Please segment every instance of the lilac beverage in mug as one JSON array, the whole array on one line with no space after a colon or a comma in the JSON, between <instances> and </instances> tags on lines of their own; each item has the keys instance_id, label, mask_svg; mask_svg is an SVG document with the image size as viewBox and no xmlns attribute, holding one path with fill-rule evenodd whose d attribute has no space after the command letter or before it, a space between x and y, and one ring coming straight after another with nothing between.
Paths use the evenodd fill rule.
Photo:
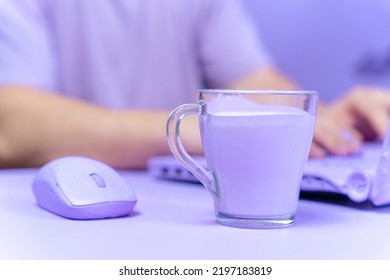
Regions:
<instances>
[{"instance_id":1,"label":"lilac beverage in mug","mask_svg":"<svg viewBox=\"0 0 390 280\"><path fill-rule=\"evenodd\" d=\"M198 177L213 196L217 222L226 225L249 228L269 228L286 226L293 223L299 196L299 186L302 176L303 167L307 159L313 135L315 120L315 113L318 95L314 92L258 91L247 91L205 90L199 92L199 105L183 105L173 112L168 122L168 134L172 151L183 164ZM181 144L178 129L181 117L187 114L199 114L204 151L208 166L207 170L195 162L185 151Z\"/></svg>"},{"instance_id":2,"label":"lilac beverage in mug","mask_svg":"<svg viewBox=\"0 0 390 280\"><path fill-rule=\"evenodd\" d=\"M263 107L260 111L248 112L244 116L239 112L229 111L219 114L203 116L202 121L202 132L205 152L210 170L214 170L214 178L224 187L218 190L220 199L216 201L217 214L222 217L231 215L240 216L253 216L264 215L268 216L295 213L299 192L299 185L301 178L301 171L306 161L311 141L315 118L307 113L298 109L286 107Z\"/></svg>"}]
</instances>

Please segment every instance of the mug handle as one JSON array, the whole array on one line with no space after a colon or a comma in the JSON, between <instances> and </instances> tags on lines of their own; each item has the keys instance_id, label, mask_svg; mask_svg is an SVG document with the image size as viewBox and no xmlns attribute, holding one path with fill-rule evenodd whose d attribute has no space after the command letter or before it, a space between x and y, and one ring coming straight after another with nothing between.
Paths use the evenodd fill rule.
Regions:
<instances>
[{"instance_id":1,"label":"mug handle","mask_svg":"<svg viewBox=\"0 0 390 280\"><path fill-rule=\"evenodd\" d=\"M216 193L213 175L191 157L186 151L182 143L180 135L180 125L183 118L188 115L199 115L203 113L204 103L198 104L185 104L180 106L173 110L169 116L167 123L166 130L168 139L168 143L172 152L174 155L184 167L188 169L211 193L215 195Z\"/></svg>"}]
</instances>

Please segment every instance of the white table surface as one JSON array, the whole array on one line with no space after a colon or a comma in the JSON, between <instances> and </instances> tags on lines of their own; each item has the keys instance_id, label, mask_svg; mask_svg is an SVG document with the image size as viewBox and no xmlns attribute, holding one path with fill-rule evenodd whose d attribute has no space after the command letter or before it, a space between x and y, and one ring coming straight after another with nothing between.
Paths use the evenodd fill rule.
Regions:
<instances>
[{"instance_id":1,"label":"white table surface","mask_svg":"<svg viewBox=\"0 0 390 280\"><path fill-rule=\"evenodd\" d=\"M132 215L124 218L86 221L71 220L59 217L38 207L31 189L31 182L37 169L0 170L0 259L66 259L75 260L79 259L146 260L154 259L165 260L219 259L224 260L246 259L250 260L259 259L276 260L296 259L300 260L317 259L390 259L390 206L375 208L366 206L358 207L345 203L329 203L300 199L295 226L286 228L261 230L242 229L223 226L215 223L211 196L201 185L158 180L149 176L147 172L120 171L120 173L133 188L138 198L138 202Z\"/></svg>"}]
</instances>

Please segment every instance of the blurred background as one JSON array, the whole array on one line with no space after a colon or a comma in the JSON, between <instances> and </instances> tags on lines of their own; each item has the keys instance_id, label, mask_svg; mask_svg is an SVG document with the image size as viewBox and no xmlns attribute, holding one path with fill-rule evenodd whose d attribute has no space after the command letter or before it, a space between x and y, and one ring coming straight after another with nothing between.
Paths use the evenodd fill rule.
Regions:
<instances>
[{"instance_id":1,"label":"blurred background","mask_svg":"<svg viewBox=\"0 0 390 280\"><path fill-rule=\"evenodd\" d=\"M390 87L390 1L386 0L290 0L286 1L270 0L241 0L261 31L261 35L274 58L279 68L288 74L304 88L319 91L323 101L332 101L352 86L358 84L366 84Z\"/></svg>"}]
</instances>

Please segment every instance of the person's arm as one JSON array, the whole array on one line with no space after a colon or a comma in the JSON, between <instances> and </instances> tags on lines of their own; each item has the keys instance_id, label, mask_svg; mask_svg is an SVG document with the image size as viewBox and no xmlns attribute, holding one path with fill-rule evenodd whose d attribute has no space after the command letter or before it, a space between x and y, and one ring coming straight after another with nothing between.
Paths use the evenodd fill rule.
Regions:
<instances>
[{"instance_id":1,"label":"person's arm","mask_svg":"<svg viewBox=\"0 0 390 280\"><path fill-rule=\"evenodd\" d=\"M83 102L63 97L57 94L44 92L40 90L27 87L8 86L0 88L0 167L37 166L57 157L75 154L96 158L118 168L144 168L149 157L153 155L170 153L166 138L165 126L169 111L136 111L114 110L96 106ZM196 153L201 152L201 146L199 141L197 124L192 124L194 128L184 126L184 143L189 152Z\"/></svg>"}]
</instances>

